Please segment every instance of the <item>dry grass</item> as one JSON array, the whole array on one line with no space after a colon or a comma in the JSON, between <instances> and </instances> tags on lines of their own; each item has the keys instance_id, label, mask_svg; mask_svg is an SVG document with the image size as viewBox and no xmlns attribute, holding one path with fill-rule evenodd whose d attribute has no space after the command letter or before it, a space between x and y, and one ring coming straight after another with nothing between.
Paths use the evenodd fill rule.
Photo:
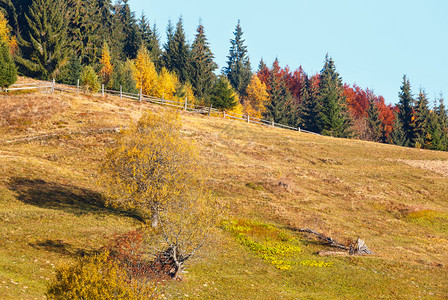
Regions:
<instances>
[{"instance_id":1,"label":"dry grass","mask_svg":"<svg viewBox=\"0 0 448 300\"><path fill-rule=\"evenodd\" d=\"M419 168L430 171L431 172L435 174L439 174L444 176L447 177L448 175L448 161L444 160L398 160L398 161L413 167Z\"/></svg>"},{"instance_id":2,"label":"dry grass","mask_svg":"<svg viewBox=\"0 0 448 300\"><path fill-rule=\"evenodd\" d=\"M296 259L300 261L318 260L316 252L325 248L296 233L297 228L308 227L342 241L362 237L377 255L369 258L329 257L332 268L317 268L295 265L289 270L279 270L240 245L230 233L222 232L202 253L202 257L188 269L184 282L168 287L167 296L183 298L187 295L197 298L273 299L312 298L444 298L448 293L448 234L446 228L448 184L445 175L406 162L424 162L425 166L447 166L448 153L419 150L359 141L328 138L187 113L183 113L183 135L196 143L205 162L213 175L208 182L215 194L229 206L228 218L253 220L271 224L297 237L303 250ZM103 246L114 232L122 232L138 227L138 220L124 212L107 210L101 206L101 191L93 184L97 165L106 148L113 140L113 133L96 133L91 135L69 136L62 135L52 139L12 145L0 145L0 266L0 293L8 298L25 298L42 297L46 276L51 276L52 268L45 260L54 264L72 259L78 253L91 251ZM161 110L166 108L127 101L120 102L118 98L76 97L72 95L56 94L54 98L66 104L64 108L29 126L27 131L11 131L9 126L2 129L3 140L37 134L74 131L84 129L126 126L130 120L136 120L144 109ZM11 103L36 99L47 95L19 95L8 98ZM33 286L24 291L22 285Z\"/></svg>"}]
</instances>

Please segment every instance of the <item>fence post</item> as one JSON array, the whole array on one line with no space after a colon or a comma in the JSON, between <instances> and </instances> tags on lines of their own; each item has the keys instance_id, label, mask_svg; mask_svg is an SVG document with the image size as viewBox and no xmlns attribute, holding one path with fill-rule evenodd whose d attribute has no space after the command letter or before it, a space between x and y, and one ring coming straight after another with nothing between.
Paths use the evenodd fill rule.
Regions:
<instances>
[{"instance_id":1,"label":"fence post","mask_svg":"<svg viewBox=\"0 0 448 300\"><path fill-rule=\"evenodd\" d=\"M250 123L250 117L248 113L247 116L247 123Z\"/></svg>"},{"instance_id":2,"label":"fence post","mask_svg":"<svg viewBox=\"0 0 448 300\"><path fill-rule=\"evenodd\" d=\"M120 84L120 100L122 100L122 87Z\"/></svg>"},{"instance_id":3,"label":"fence post","mask_svg":"<svg viewBox=\"0 0 448 300\"><path fill-rule=\"evenodd\" d=\"M52 82L52 86L51 91L53 94L55 91L55 79L53 78Z\"/></svg>"},{"instance_id":4,"label":"fence post","mask_svg":"<svg viewBox=\"0 0 448 300\"><path fill-rule=\"evenodd\" d=\"M104 91L104 84L102 84L102 97L104 97L105 96Z\"/></svg>"},{"instance_id":5,"label":"fence post","mask_svg":"<svg viewBox=\"0 0 448 300\"><path fill-rule=\"evenodd\" d=\"M227 117L226 116L226 113L224 109L223 114L223 118Z\"/></svg>"},{"instance_id":6,"label":"fence post","mask_svg":"<svg viewBox=\"0 0 448 300\"><path fill-rule=\"evenodd\" d=\"M143 101L142 100L142 88L140 89L139 98L139 102Z\"/></svg>"},{"instance_id":7,"label":"fence post","mask_svg":"<svg viewBox=\"0 0 448 300\"><path fill-rule=\"evenodd\" d=\"M187 109L187 104L188 104L187 100L188 100L186 96L184 106L184 111L188 110Z\"/></svg>"},{"instance_id":8,"label":"fence post","mask_svg":"<svg viewBox=\"0 0 448 300\"><path fill-rule=\"evenodd\" d=\"M164 100L164 94L163 92L162 99L162 106L164 103L165 98Z\"/></svg>"},{"instance_id":9,"label":"fence post","mask_svg":"<svg viewBox=\"0 0 448 300\"><path fill-rule=\"evenodd\" d=\"M209 116L211 115L212 105L211 103L210 105L208 113L208 117Z\"/></svg>"},{"instance_id":10,"label":"fence post","mask_svg":"<svg viewBox=\"0 0 448 300\"><path fill-rule=\"evenodd\" d=\"M77 80L77 94L79 94L79 84L80 80L78 78Z\"/></svg>"},{"instance_id":11,"label":"fence post","mask_svg":"<svg viewBox=\"0 0 448 300\"><path fill-rule=\"evenodd\" d=\"M298 131L301 132L301 128L299 127L298 126Z\"/></svg>"},{"instance_id":12,"label":"fence post","mask_svg":"<svg viewBox=\"0 0 448 300\"><path fill-rule=\"evenodd\" d=\"M275 125L274 121L271 121L271 126L274 127L275 127Z\"/></svg>"}]
</instances>

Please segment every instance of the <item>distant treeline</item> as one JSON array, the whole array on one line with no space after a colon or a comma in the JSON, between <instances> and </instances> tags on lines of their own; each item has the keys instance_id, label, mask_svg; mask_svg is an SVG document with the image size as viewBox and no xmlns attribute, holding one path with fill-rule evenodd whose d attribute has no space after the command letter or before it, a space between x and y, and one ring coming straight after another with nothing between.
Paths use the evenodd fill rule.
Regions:
<instances>
[{"instance_id":1,"label":"distant treeline","mask_svg":"<svg viewBox=\"0 0 448 300\"><path fill-rule=\"evenodd\" d=\"M253 73L240 22L236 26L230 46L227 64L221 71L221 75L216 75L217 65L205 34L204 25L198 25L194 40L191 46L187 41L181 17L176 24L169 22L166 31L166 43L162 45L157 27L150 24L148 17L143 14L138 18L130 9L128 0L119 0L113 3L109 0L0 0L1 19L8 21L3 36L0 21L0 35L6 43L17 67L19 74L41 79L55 78L59 82L74 84L83 74L95 73L108 88L117 89L121 86L124 90L133 91L140 89L155 96L176 99L188 98L197 103L248 114L288 125L331 136L353 138L413 147L448 151L448 119L442 95L431 104L423 89L414 99L408 78L404 75L397 105L386 105L383 96L375 95L372 90L344 84L331 57L326 56L322 70L317 74L308 75L301 67L294 71L280 65L277 59L270 68L261 59L257 71Z\"/></svg>"}]
</instances>

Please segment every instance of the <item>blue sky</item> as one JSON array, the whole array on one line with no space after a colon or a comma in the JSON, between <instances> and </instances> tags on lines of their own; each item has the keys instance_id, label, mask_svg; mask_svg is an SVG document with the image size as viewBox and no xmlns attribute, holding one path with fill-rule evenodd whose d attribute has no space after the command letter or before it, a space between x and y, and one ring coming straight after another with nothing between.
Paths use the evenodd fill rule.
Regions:
<instances>
[{"instance_id":1,"label":"blue sky","mask_svg":"<svg viewBox=\"0 0 448 300\"><path fill-rule=\"evenodd\" d=\"M142 0L129 0L131 8L140 18L142 10L152 23L156 23L163 43L166 35L165 31L169 18L175 24L182 15L188 40L192 42L200 19L204 27L217 63L221 69L225 65L234 29L240 18L253 69L255 72L262 57L269 66L277 56L282 66L287 65L294 70L301 65L307 73L313 75L321 70L326 52L334 59L337 70L345 82L374 90L376 94L383 95L388 103L397 103L403 74L408 74L414 95L418 93L420 87L424 88L431 100L441 92L448 98L448 19L446 15L448 11L448 1L443 0L407 1L395 0L343 1L329 0L303 1L281 0L271 1L261 0L257 1L239 0L216 1L196 0L185 1L177 0L166 1Z\"/></svg>"}]
</instances>

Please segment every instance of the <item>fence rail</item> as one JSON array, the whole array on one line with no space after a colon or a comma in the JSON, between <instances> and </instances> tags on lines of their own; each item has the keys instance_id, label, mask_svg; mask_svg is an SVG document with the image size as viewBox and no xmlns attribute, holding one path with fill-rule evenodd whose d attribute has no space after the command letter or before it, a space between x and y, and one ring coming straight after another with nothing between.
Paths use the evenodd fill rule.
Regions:
<instances>
[{"instance_id":1,"label":"fence rail","mask_svg":"<svg viewBox=\"0 0 448 300\"><path fill-rule=\"evenodd\" d=\"M243 121L249 123L265 126L273 127L302 132L310 134L320 135L320 134L308 131L298 127L297 128L267 120L253 117L246 114L240 114L223 110L219 110L211 106L207 107L207 106L196 105L192 103L188 103L188 99L186 97L184 102L175 101L142 94L141 91L137 94L133 93L123 92L121 86L119 91L105 89L103 84L101 90L97 93L92 95L96 97L105 97L105 95L110 95L115 96L119 95L120 99L124 98L166 106L175 108L179 108L183 110L201 114L214 115L221 115L225 118ZM79 80L77 85L56 84L54 80L51 82L31 83L19 84L15 84L3 91L7 92L21 90L28 90L47 89L52 92L57 91L73 93L81 93L82 91L79 85Z\"/></svg>"}]
</instances>

